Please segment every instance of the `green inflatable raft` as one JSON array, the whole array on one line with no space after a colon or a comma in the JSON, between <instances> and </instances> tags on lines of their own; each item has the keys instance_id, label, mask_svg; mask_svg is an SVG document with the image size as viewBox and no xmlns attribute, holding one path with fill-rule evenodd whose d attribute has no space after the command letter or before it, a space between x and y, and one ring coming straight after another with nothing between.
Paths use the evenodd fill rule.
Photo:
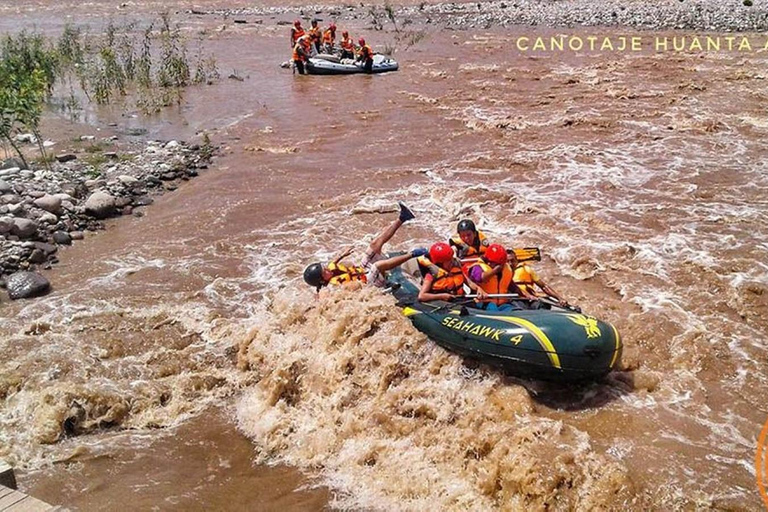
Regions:
<instances>
[{"instance_id":1,"label":"green inflatable raft","mask_svg":"<svg viewBox=\"0 0 768 512\"><path fill-rule=\"evenodd\" d=\"M550 309L497 312L487 311L473 307L471 300L464 303L438 301L421 303L417 300L418 288L415 277L408 273L408 264L405 269L399 268L390 273L391 289L405 315L410 318L416 328L445 348L481 362L502 367L511 374L520 377L565 382L598 380L618 367L622 352L620 335L614 326L586 314L554 306Z\"/></svg>"}]
</instances>

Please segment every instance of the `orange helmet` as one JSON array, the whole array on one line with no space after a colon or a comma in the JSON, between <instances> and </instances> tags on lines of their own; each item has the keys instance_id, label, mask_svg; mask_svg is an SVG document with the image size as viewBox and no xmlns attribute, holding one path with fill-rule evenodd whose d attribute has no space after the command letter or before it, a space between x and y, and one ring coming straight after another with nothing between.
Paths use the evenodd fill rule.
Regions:
<instances>
[{"instance_id":1,"label":"orange helmet","mask_svg":"<svg viewBox=\"0 0 768 512\"><path fill-rule=\"evenodd\" d=\"M361 37L358 41L359 45L363 46L364 44L365 46L365 39Z\"/></svg>"},{"instance_id":2,"label":"orange helmet","mask_svg":"<svg viewBox=\"0 0 768 512\"><path fill-rule=\"evenodd\" d=\"M298 28L301 26L301 21L297 19L297 20L294 21L294 26Z\"/></svg>"},{"instance_id":3,"label":"orange helmet","mask_svg":"<svg viewBox=\"0 0 768 512\"><path fill-rule=\"evenodd\" d=\"M491 244L487 249L483 256L485 260L491 263L499 265L506 263L507 259L507 255L506 251L504 247L498 244Z\"/></svg>"},{"instance_id":4,"label":"orange helmet","mask_svg":"<svg viewBox=\"0 0 768 512\"><path fill-rule=\"evenodd\" d=\"M443 242L439 242L432 245L429 250L429 255L430 259L433 263L438 264L444 263L449 261L453 258L454 254L452 248L447 243Z\"/></svg>"}]
</instances>

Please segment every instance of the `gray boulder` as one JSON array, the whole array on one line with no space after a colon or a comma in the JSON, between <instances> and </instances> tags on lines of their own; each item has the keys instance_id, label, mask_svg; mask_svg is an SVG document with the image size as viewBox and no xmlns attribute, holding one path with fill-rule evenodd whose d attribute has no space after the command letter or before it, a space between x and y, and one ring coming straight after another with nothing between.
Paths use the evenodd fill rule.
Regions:
<instances>
[{"instance_id":1,"label":"gray boulder","mask_svg":"<svg viewBox=\"0 0 768 512\"><path fill-rule=\"evenodd\" d=\"M38 207L57 216L62 214L62 199L53 195L47 194L34 200L34 204Z\"/></svg>"},{"instance_id":2,"label":"gray boulder","mask_svg":"<svg viewBox=\"0 0 768 512\"><path fill-rule=\"evenodd\" d=\"M98 219L104 219L115 213L116 201L112 195L102 191L95 191L86 201L84 207L85 213Z\"/></svg>"},{"instance_id":3,"label":"gray boulder","mask_svg":"<svg viewBox=\"0 0 768 512\"><path fill-rule=\"evenodd\" d=\"M14 224L11 229L11 233L23 239L25 238L29 238L35 235L37 231L37 226L35 222L31 220L23 218L14 218Z\"/></svg>"},{"instance_id":4,"label":"gray boulder","mask_svg":"<svg viewBox=\"0 0 768 512\"><path fill-rule=\"evenodd\" d=\"M6 280L6 286L10 299L14 300L22 298L29 298L39 296L47 293L50 289L50 283L45 277L35 272L29 272L24 271L11 274Z\"/></svg>"},{"instance_id":5,"label":"gray boulder","mask_svg":"<svg viewBox=\"0 0 768 512\"><path fill-rule=\"evenodd\" d=\"M0 195L13 192L13 189L11 184L5 181L0 179Z\"/></svg>"},{"instance_id":6,"label":"gray boulder","mask_svg":"<svg viewBox=\"0 0 768 512\"><path fill-rule=\"evenodd\" d=\"M13 217L9 217L5 216L6 217L0 217L0 235L4 235L11 232L14 225L14 221Z\"/></svg>"}]
</instances>

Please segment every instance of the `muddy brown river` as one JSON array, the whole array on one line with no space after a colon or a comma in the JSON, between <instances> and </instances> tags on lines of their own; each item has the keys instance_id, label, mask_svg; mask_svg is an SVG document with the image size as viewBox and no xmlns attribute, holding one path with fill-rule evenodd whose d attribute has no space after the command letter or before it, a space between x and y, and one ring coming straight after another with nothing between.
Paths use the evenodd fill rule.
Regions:
<instances>
[{"instance_id":1,"label":"muddy brown river","mask_svg":"<svg viewBox=\"0 0 768 512\"><path fill-rule=\"evenodd\" d=\"M150 117L124 115L122 108L89 109L82 125L51 116L46 137L63 142L70 133L119 133L126 127L144 126L148 138L198 140L205 130L221 148L210 170L157 201L144 217L110 220L106 230L59 252L61 263L46 274L55 286L51 295L32 301L0 304L0 456L16 466L21 489L39 498L75 510L107 509L123 503L138 509L314 510L325 507L370 510L763 509L755 465L758 436L768 417L768 212L766 52L520 51L508 42L515 37L557 35L619 37L627 30L529 27L453 30L413 23L402 30L424 31L412 45L391 30L373 31L364 14L339 24L381 48L394 45L400 71L376 76L302 77L278 66L289 58L287 25L298 13L232 16L191 14L191 2L22 2L0 5L0 31L35 29L55 36L67 21L100 29L106 21L146 23L166 8L192 41L200 39L217 60L222 80L187 90L184 104ZM300 279L304 266L352 244L359 261L367 243L394 218L398 199L413 207L417 219L403 227L389 245L393 250L425 246L451 235L458 219L470 216L489 237L507 245L541 247L545 258L536 268L556 290L588 312L617 326L626 345L621 370L589 386L564 386L519 380L446 352L413 328L391 299L372 290L337 290L316 298ZM676 34L632 32L647 40Z\"/></svg>"}]
</instances>

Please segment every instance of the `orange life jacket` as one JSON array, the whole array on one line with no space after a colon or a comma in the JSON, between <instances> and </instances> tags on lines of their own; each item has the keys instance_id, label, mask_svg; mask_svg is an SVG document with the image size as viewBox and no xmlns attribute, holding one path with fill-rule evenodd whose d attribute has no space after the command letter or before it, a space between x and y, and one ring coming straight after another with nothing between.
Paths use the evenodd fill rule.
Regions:
<instances>
[{"instance_id":1,"label":"orange life jacket","mask_svg":"<svg viewBox=\"0 0 768 512\"><path fill-rule=\"evenodd\" d=\"M432 286L431 291L437 293L449 293L458 296L464 295L464 291L463 287L464 281L464 276L459 262L454 258L450 271L436 265L438 269L437 277L433 275L434 280ZM430 275L429 266L435 265L425 256L421 256L417 260L422 276Z\"/></svg>"},{"instance_id":2,"label":"orange life jacket","mask_svg":"<svg viewBox=\"0 0 768 512\"><path fill-rule=\"evenodd\" d=\"M305 32L303 28L292 28L291 31L291 42L294 46L295 45L299 38L305 35Z\"/></svg>"},{"instance_id":3,"label":"orange life jacket","mask_svg":"<svg viewBox=\"0 0 768 512\"><path fill-rule=\"evenodd\" d=\"M333 45L335 40L335 31L333 31L329 28L324 31L322 41L324 44L328 44Z\"/></svg>"},{"instance_id":4,"label":"orange life jacket","mask_svg":"<svg viewBox=\"0 0 768 512\"><path fill-rule=\"evenodd\" d=\"M354 44L351 37L346 37L348 38L343 38L340 43L340 45L342 49L351 53L354 53Z\"/></svg>"},{"instance_id":5,"label":"orange life jacket","mask_svg":"<svg viewBox=\"0 0 768 512\"><path fill-rule=\"evenodd\" d=\"M359 266L349 266L339 263L329 263L326 268L333 273L333 277L329 280L328 284L340 285L346 282L355 281L362 281L363 283L367 283L367 269Z\"/></svg>"},{"instance_id":6,"label":"orange life jacket","mask_svg":"<svg viewBox=\"0 0 768 512\"><path fill-rule=\"evenodd\" d=\"M311 27L309 30L309 36L312 42L316 42L315 41L319 42L320 41L322 36L321 34L321 30L318 25L318 27Z\"/></svg>"},{"instance_id":7,"label":"orange life jacket","mask_svg":"<svg viewBox=\"0 0 768 512\"><path fill-rule=\"evenodd\" d=\"M292 57L294 61L302 61L306 62L308 57L310 53L310 43L308 38L304 37L295 44Z\"/></svg>"},{"instance_id":8,"label":"orange life jacket","mask_svg":"<svg viewBox=\"0 0 768 512\"><path fill-rule=\"evenodd\" d=\"M373 52L371 48L367 43L360 48L359 53L359 54L363 60L372 59L373 57Z\"/></svg>"},{"instance_id":9,"label":"orange life jacket","mask_svg":"<svg viewBox=\"0 0 768 512\"><path fill-rule=\"evenodd\" d=\"M536 291L535 281L539 279L534 269L525 263L518 263L514 271L513 280L516 285L524 292L534 295L541 296L542 294Z\"/></svg>"},{"instance_id":10,"label":"orange life jacket","mask_svg":"<svg viewBox=\"0 0 768 512\"><path fill-rule=\"evenodd\" d=\"M483 255L486 251L489 244L487 237L480 231L476 231L475 245L468 246L465 244L458 233L453 236L449 241L449 244L458 248L458 256L461 258ZM464 246L467 246L466 250L463 249Z\"/></svg>"},{"instance_id":11,"label":"orange life jacket","mask_svg":"<svg viewBox=\"0 0 768 512\"><path fill-rule=\"evenodd\" d=\"M482 290L489 294L509 294L511 285L514 293L513 272L511 268L508 264L504 264L501 275L494 274L484 282L477 284ZM494 303L498 305L508 302L509 298L497 297L493 297L482 300L476 302L489 303ZM492 269L485 261L481 259L473 266L480 266L484 273Z\"/></svg>"}]
</instances>

